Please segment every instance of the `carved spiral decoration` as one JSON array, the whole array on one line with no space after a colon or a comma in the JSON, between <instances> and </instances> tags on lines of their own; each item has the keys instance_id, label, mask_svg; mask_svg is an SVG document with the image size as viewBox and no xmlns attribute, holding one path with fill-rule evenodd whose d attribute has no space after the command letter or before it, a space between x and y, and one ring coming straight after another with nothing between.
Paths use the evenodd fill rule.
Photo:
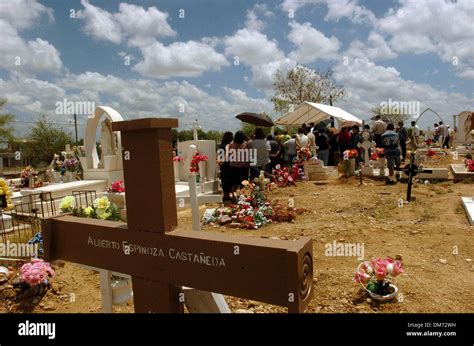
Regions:
<instances>
[{"instance_id":1,"label":"carved spiral decoration","mask_svg":"<svg viewBox=\"0 0 474 346\"><path fill-rule=\"evenodd\" d=\"M300 276L300 294L301 300L305 300L310 293L312 285L313 277L313 270L312 259L310 255L306 253L303 258L301 267Z\"/></svg>"}]
</instances>

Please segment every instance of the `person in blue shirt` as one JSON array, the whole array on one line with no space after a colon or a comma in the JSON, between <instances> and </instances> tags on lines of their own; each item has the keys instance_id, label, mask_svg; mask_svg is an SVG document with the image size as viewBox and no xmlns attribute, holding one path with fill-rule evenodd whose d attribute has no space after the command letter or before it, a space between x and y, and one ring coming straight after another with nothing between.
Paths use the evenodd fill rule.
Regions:
<instances>
[{"instance_id":1,"label":"person in blue shirt","mask_svg":"<svg viewBox=\"0 0 474 346\"><path fill-rule=\"evenodd\" d=\"M381 142L383 146L384 150L384 155L387 161L387 165L389 169L389 176L386 182L389 186L395 184L394 177L395 168L399 168L401 161L400 159L401 153L399 145L399 139L398 135L394 130L394 124L390 122L387 126L387 130L382 134L381 138Z\"/></svg>"}]
</instances>

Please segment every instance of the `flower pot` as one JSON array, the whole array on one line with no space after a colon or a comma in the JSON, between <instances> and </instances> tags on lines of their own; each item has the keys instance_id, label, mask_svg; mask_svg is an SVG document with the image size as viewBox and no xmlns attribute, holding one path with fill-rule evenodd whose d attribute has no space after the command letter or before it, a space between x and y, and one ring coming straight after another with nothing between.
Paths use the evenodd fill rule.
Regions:
<instances>
[{"instance_id":1,"label":"flower pot","mask_svg":"<svg viewBox=\"0 0 474 346\"><path fill-rule=\"evenodd\" d=\"M64 175L63 180L65 182L72 182L76 180L76 178L77 172L66 171Z\"/></svg>"},{"instance_id":2,"label":"flower pot","mask_svg":"<svg viewBox=\"0 0 474 346\"><path fill-rule=\"evenodd\" d=\"M397 297L398 293L398 288L394 285L390 283L389 286L393 288L394 290L393 292L387 295L383 296L376 294L372 292L367 289L366 290L369 294L372 299L377 301L379 302L383 302L391 300Z\"/></svg>"},{"instance_id":3,"label":"flower pot","mask_svg":"<svg viewBox=\"0 0 474 346\"><path fill-rule=\"evenodd\" d=\"M200 182L205 182L206 180L206 165L207 161L199 161L198 164L199 170Z\"/></svg>"},{"instance_id":4,"label":"flower pot","mask_svg":"<svg viewBox=\"0 0 474 346\"><path fill-rule=\"evenodd\" d=\"M56 183L60 183L62 178L61 172L59 171L53 171L54 182Z\"/></svg>"},{"instance_id":5,"label":"flower pot","mask_svg":"<svg viewBox=\"0 0 474 346\"><path fill-rule=\"evenodd\" d=\"M110 192L104 192L103 195L107 197L111 203L115 204L119 209L124 209L126 204L125 196L125 192L120 193Z\"/></svg>"},{"instance_id":6,"label":"flower pot","mask_svg":"<svg viewBox=\"0 0 474 346\"><path fill-rule=\"evenodd\" d=\"M114 280L111 282L112 294L112 303L115 305L125 305L132 297L132 286L130 280L126 279L122 279L124 280Z\"/></svg>"},{"instance_id":7,"label":"flower pot","mask_svg":"<svg viewBox=\"0 0 474 346\"><path fill-rule=\"evenodd\" d=\"M178 182L179 180L179 161L173 161L174 173L175 182Z\"/></svg>"}]
</instances>

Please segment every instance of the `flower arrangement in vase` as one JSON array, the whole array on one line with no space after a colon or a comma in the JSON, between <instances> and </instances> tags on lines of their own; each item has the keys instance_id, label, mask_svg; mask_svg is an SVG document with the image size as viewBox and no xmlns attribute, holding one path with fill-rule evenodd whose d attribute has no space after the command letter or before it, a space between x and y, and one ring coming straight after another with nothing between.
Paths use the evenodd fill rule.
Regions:
<instances>
[{"instance_id":1,"label":"flower arrangement in vase","mask_svg":"<svg viewBox=\"0 0 474 346\"><path fill-rule=\"evenodd\" d=\"M275 184L279 187L283 187L291 185L295 185L295 181L299 178L304 179L304 171L296 164L290 167L284 166L283 167L279 164L275 166L273 174L273 179Z\"/></svg>"},{"instance_id":2,"label":"flower arrangement in vase","mask_svg":"<svg viewBox=\"0 0 474 346\"><path fill-rule=\"evenodd\" d=\"M385 301L390 300L396 297L398 293L398 288L391 282L391 280L404 272L401 261L397 260L393 260L387 257L386 259L377 258L370 261L365 261L360 263L354 277L353 281L360 283L373 299L380 301Z\"/></svg>"},{"instance_id":3,"label":"flower arrangement in vase","mask_svg":"<svg viewBox=\"0 0 474 346\"><path fill-rule=\"evenodd\" d=\"M104 195L113 203L118 207L121 209L125 209L125 190L124 183L122 180L118 180L114 182L113 182L110 187Z\"/></svg>"},{"instance_id":4,"label":"flower arrangement in vase","mask_svg":"<svg viewBox=\"0 0 474 346\"><path fill-rule=\"evenodd\" d=\"M85 208L75 205L75 200L73 196L65 196L60 202L59 207L62 213L66 213L71 212L74 216L90 218L113 221L121 221L120 209L105 196L95 199L92 204L91 204Z\"/></svg>"}]
</instances>

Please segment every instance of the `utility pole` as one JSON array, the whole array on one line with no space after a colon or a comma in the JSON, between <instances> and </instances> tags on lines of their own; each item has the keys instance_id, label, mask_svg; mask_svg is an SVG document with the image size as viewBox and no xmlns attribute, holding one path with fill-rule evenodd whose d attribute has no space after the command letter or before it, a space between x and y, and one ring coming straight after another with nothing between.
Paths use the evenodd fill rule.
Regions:
<instances>
[{"instance_id":1,"label":"utility pole","mask_svg":"<svg viewBox=\"0 0 474 346\"><path fill-rule=\"evenodd\" d=\"M75 140L77 146L78 144L78 138L77 123L77 117L76 113L74 113L74 117L75 133Z\"/></svg>"}]
</instances>

